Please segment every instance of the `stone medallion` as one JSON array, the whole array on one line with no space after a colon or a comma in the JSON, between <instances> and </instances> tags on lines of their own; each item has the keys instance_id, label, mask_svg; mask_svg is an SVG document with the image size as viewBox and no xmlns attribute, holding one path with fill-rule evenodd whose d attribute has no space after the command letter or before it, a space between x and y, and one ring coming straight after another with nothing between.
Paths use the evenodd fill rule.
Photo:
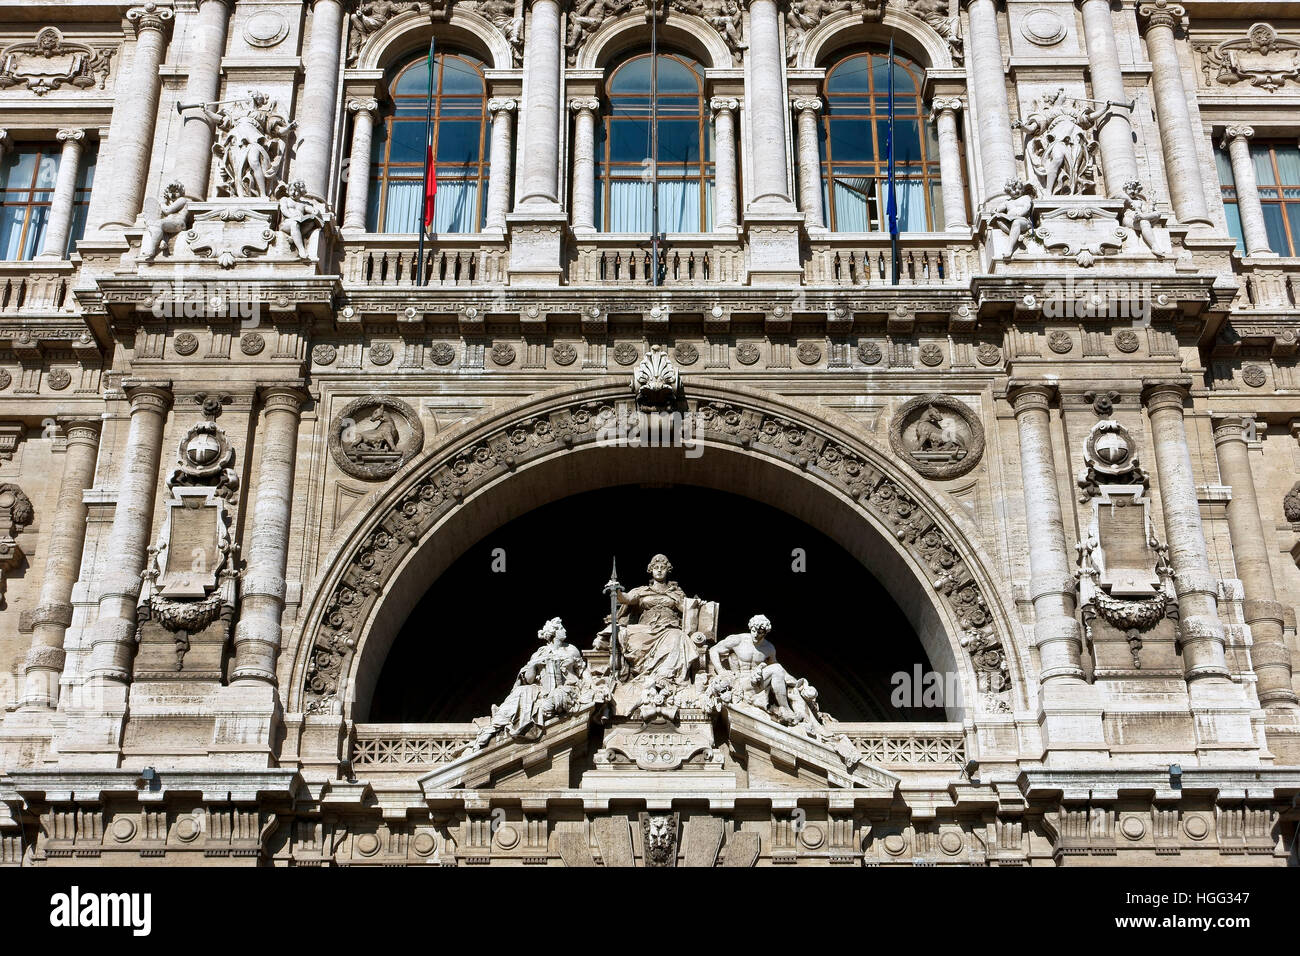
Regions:
<instances>
[{"instance_id":1,"label":"stone medallion","mask_svg":"<svg viewBox=\"0 0 1300 956\"><path fill-rule=\"evenodd\" d=\"M1137 333L1132 330L1121 330L1115 334L1114 342L1116 346L1121 352L1128 353L1135 352L1139 346L1139 339Z\"/></svg>"},{"instance_id":2,"label":"stone medallion","mask_svg":"<svg viewBox=\"0 0 1300 956\"><path fill-rule=\"evenodd\" d=\"M1067 354L1072 350L1073 344L1071 337L1067 332L1061 330L1057 330L1050 333L1048 337L1048 346L1054 353L1061 354Z\"/></svg>"},{"instance_id":3,"label":"stone medallion","mask_svg":"<svg viewBox=\"0 0 1300 956\"><path fill-rule=\"evenodd\" d=\"M333 364L337 357L337 348L329 344L321 344L314 347L312 353L313 360L317 365L328 366Z\"/></svg>"},{"instance_id":4,"label":"stone medallion","mask_svg":"<svg viewBox=\"0 0 1300 956\"><path fill-rule=\"evenodd\" d=\"M698 349L692 344L688 343L684 343L675 348L676 357L679 364L685 366L693 365L698 360L699 354Z\"/></svg>"},{"instance_id":5,"label":"stone medallion","mask_svg":"<svg viewBox=\"0 0 1300 956\"><path fill-rule=\"evenodd\" d=\"M381 342L371 346L370 351L370 359L373 364L381 366L389 364L392 360L394 356L394 351L391 345L387 343Z\"/></svg>"},{"instance_id":6,"label":"stone medallion","mask_svg":"<svg viewBox=\"0 0 1300 956\"><path fill-rule=\"evenodd\" d=\"M1001 351L997 346L990 343L981 343L977 349L977 359L981 365L990 366L996 365L1001 359Z\"/></svg>"},{"instance_id":7,"label":"stone medallion","mask_svg":"<svg viewBox=\"0 0 1300 956\"><path fill-rule=\"evenodd\" d=\"M7 389L12 383L12 376L10 372L6 370L0 369L0 390Z\"/></svg>"},{"instance_id":8,"label":"stone medallion","mask_svg":"<svg viewBox=\"0 0 1300 956\"><path fill-rule=\"evenodd\" d=\"M629 343L619 343L613 350L613 356L616 362L622 366L629 366L635 363L640 356L639 350L633 345Z\"/></svg>"},{"instance_id":9,"label":"stone medallion","mask_svg":"<svg viewBox=\"0 0 1300 956\"><path fill-rule=\"evenodd\" d=\"M567 343L557 343L552 350L552 355L556 364L562 366L568 366L573 364L577 358L577 349L573 344Z\"/></svg>"},{"instance_id":10,"label":"stone medallion","mask_svg":"<svg viewBox=\"0 0 1300 956\"><path fill-rule=\"evenodd\" d=\"M55 390L62 390L67 388L71 383L72 377L69 371L64 368L55 368L50 370L47 377L47 381L50 387Z\"/></svg>"},{"instance_id":11,"label":"stone medallion","mask_svg":"<svg viewBox=\"0 0 1300 956\"><path fill-rule=\"evenodd\" d=\"M196 335L191 332L181 332L175 336L173 343L174 349L178 355L187 356L194 354L199 347L199 341Z\"/></svg>"},{"instance_id":12,"label":"stone medallion","mask_svg":"<svg viewBox=\"0 0 1300 956\"><path fill-rule=\"evenodd\" d=\"M438 366L445 366L450 364L455 358L455 346L445 342L435 343L431 348L429 352L431 361Z\"/></svg>"},{"instance_id":13,"label":"stone medallion","mask_svg":"<svg viewBox=\"0 0 1300 956\"><path fill-rule=\"evenodd\" d=\"M253 332L249 332L241 337L240 344L241 351L246 355L252 356L261 353L265 347L265 337L259 333Z\"/></svg>"},{"instance_id":14,"label":"stone medallion","mask_svg":"<svg viewBox=\"0 0 1300 956\"><path fill-rule=\"evenodd\" d=\"M932 343L927 343L919 347L918 355L921 363L929 367L934 367L940 365L943 361L943 352L939 345Z\"/></svg>"},{"instance_id":15,"label":"stone medallion","mask_svg":"<svg viewBox=\"0 0 1300 956\"><path fill-rule=\"evenodd\" d=\"M963 402L946 395L932 394L919 396L905 403L893 417L890 427L890 441L895 453L921 475L936 479L956 478L971 471L982 457L985 443L983 429L973 410Z\"/></svg>"},{"instance_id":16,"label":"stone medallion","mask_svg":"<svg viewBox=\"0 0 1300 956\"><path fill-rule=\"evenodd\" d=\"M423 430L416 411L404 401L387 396L371 395L354 400L344 407L331 426L329 444L332 455L341 469L352 477L369 480L382 480L391 476L423 446Z\"/></svg>"},{"instance_id":17,"label":"stone medallion","mask_svg":"<svg viewBox=\"0 0 1300 956\"><path fill-rule=\"evenodd\" d=\"M514 346L508 343L497 343L492 346L491 353L492 359L494 363L500 366L507 366L512 364L516 358L516 350Z\"/></svg>"},{"instance_id":18,"label":"stone medallion","mask_svg":"<svg viewBox=\"0 0 1300 956\"><path fill-rule=\"evenodd\" d=\"M260 48L269 48L277 45L285 39L289 30L289 24L282 14L272 9L253 13L245 22L243 32L245 40L252 46Z\"/></svg>"},{"instance_id":19,"label":"stone medallion","mask_svg":"<svg viewBox=\"0 0 1300 956\"><path fill-rule=\"evenodd\" d=\"M822 349L817 345L810 342L806 342L799 345L796 351L796 354L800 362L805 365L814 365L818 363L822 356Z\"/></svg>"},{"instance_id":20,"label":"stone medallion","mask_svg":"<svg viewBox=\"0 0 1300 956\"><path fill-rule=\"evenodd\" d=\"M1264 370L1260 365L1251 365L1243 366L1242 373L1242 378L1246 385L1255 388L1262 387L1266 381L1266 374Z\"/></svg>"},{"instance_id":21,"label":"stone medallion","mask_svg":"<svg viewBox=\"0 0 1300 956\"><path fill-rule=\"evenodd\" d=\"M755 364L760 359L760 351L757 345L750 343L743 343L737 346L736 353L737 361L746 366Z\"/></svg>"},{"instance_id":22,"label":"stone medallion","mask_svg":"<svg viewBox=\"0 0 1300 956\"><path fill-rule=\"evenodd\" d=\"M866 365L876 365L882 360L883 354L879 345L873 342L861 343L857 351L859 360Z\"/></svg>"}]
</instances>

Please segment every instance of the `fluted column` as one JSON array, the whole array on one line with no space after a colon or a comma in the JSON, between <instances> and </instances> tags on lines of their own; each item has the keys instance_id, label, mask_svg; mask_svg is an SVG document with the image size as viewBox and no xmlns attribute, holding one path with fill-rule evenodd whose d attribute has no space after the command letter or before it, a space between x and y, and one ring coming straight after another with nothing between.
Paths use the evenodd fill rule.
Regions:
<instances>
[{"instance_id":1,"label":"fluted column","mask_svg":"<svg viewBox=\"0 0 1300 956\"><path fill-rule=\"evenodd\" d=\"M234 633L235 666L231 682L275 682L275 669L281 634L281 622L286 590L285 579L292 513L297 437L304 394L298 386L276 385L261 389L264 410L257 434L261 457L248 547L244 550L246 565L240 593L240 618Z\"/></svg>"},{"instance_id":2,"label":"fluted column","mask_svg":"<svg viewBox=\"0 0 1300 956\"><path fill-rule=\"evenodd\" d=\"M1139 6L1139 14L1147 20L1145 32L1148 53L1153 68L1152 85L1171 198L1176 216L1184 223L1210 223L1198 151L1200 133L1192 125L1174 31L1186 13L1183 7L1163 0Z\"/></svg>"},{"instance_id":3,"label":"fluted column","mask_svg":"<svg viewBox=\"0 0 1300 956\"><path fill-rule=\"evenodd\" d=\"M520 205L558 207L558 176L561 49L560 44L560 8L557 0L532 0L531 17L525 45L527 95L523 110L525 156L523 166Z\"/></svg>"},{"instance_id":4,"label":"fluted column","mask_svg":"<svg viewBox=\"0 0 1300 956\"><path fill-rule=\"evenodd\" d=\"M48 549L38 602L32 614L33 633L29 652L24 661L25 683L19 706L52 708L57 704L59 679L65 662L64 639L72 618L71 594L79 573L85 537L87 512L83 497L85 489L93 483L98 453L100 423L99 419L71 419L62 423L66 437L63 472L48 534Z\"/></svg>"},{"instance_id":5,"label":"fluted column","mask_svg":"<svg viewBox=\"0 0 1300 956\"><path fill-rule=\"evenodd\" d=\"M997 14L994 0L968 0L968 12L971 32L967 65L968 85L975 102L977 129L979 139L983 202L1002 194L1007 180L1018 177Z\"/></svg>"},{"instance_id":6,"label":"fluted column","mask_svg":"<svg viewBox=\"0 0 1300 956\"><path fill-rule=\"evenodd\" d=\"M1193 470L1186 437L1183 405L1188 393L1187 385L1175 382L1156 382L1146 385L1144 396L1150 422L1167 541L1173 566L1180 613L1179 630L1186 678L1190 682L1204 678L1226 678L1228 674L1225 657L1225 632L1217 611L1217 583L1210 570Z\"/></svg>"},{"instance_id":7,"label":"fluted column","mask_svg":"<svg viewBox=\"0 0 1300 956\"><path fill-rule=\"evenodd\" d=\"M514 147L513 120L518 104L516 99L504 97L492 97L486 105L492 117L489 181L486 207L485 228L492 230L504 230L506 225L505 215L510 211Z\"/></svg>"},{"instance_id":8,"label":"fluted column","mask_svg":"<svg viewBox=\"0 0 1300 956\"><path fill-rule=\"evenodd\" d=\"M1229 151L1239 214L1247 256L1277 256L1270 246L1253 163L1250 153L1249 140L1255 134L1252 127L1241 125L1226 128L1222 145Z\"/></svg>"},{"instance_id":9,"label":"fluted column","mask_svg":"<svg viewBox=\"0 0 1300 956\"><path fill-rule=\"evenodd\" d=\"M206 104L218 99L221 74L221 61L225 52L232 0L199 0L197 15L186 44L185 64L188 74L183 102ZM208 195L214 132L212 125L200 107L185 111L175 160L168 179L182 183L189 197L203 201Z\"/></svg>"},{"instance_id":10,"label":"fluted column","mask_svg":"<svg viewBox=\"0 0 1300 956\"><path fill-rule=\"evenodd\" d=\"M786 58L780 44L777 4L775 0L752 0L749 4L749 48L745 57L750 65L750 93L747 100L753 150L754 204L789 204L786 140L786 111L782 89L782 75Z\"/></svg>"},{"instance_id":11,"label":"fluted column","mask_svg":"<svg viewBox=\"0 0 1300 956\"><path fill-rule=\"evenodd\" d=\"M85 131L81 129L59 129L57 139L63 143L55 186L51 199L49 218L39 258L64 260L73 218L76 188L83 151Z\"/></svg>"},{"instance_id":12,"label":"fluted column","mask_svg":"<svg viewBox=\"0 0 1300 956\"><path fill-rule=\"evenodd\" d=\"M732 231L738 227L738 190L735 115L739 107L739 99L719 96L709 100L714 129L715 193L714 230Z\"/></svg>"},{"instance_id":13,"label":"fluted column","mask_svg":"<svg viewBox=\"0 0 1300 956\"><path fill-rule=\"evenodd\" d=\"M966 210L966 190L957 123L957 114L963 107L963 101L958 97L936 98L932 104L930 119L936 126L939 152L941 192L945 231L965 231L970 228Z\"/></svg>"},{"instance_id":14,"label":"fluted column","mask_svg":"<svg viewBox=\"0 0 1300 956\"><path fill-rule=\"evenodd\" d=\"M575 114L573 165L573 191L571 221L574 230L594 231L596 227L595 220L595 184L596 174L595 137L595 119L600 106L599 100L593 97L584 97L571 100L569 105Z\"/></svg>"},{"instance_id":15,"label":"fluted column","mask_svg":"<svg viewBox=\"0 0 1300 956\"><path fill-rule=\"evenodd\" d=\"M148 174L160 93L159 69L164 56L166 29L173 17L172 10L149 3L127 10L126 18L136 31L136 41L130 75L116 99L125 107L114 110L109 140L111 155L111 177L107 177L112 192L104 216L104 225L130 226L140 211Z\"/></svg>"},{"instance_id":16,"label":"fluted column","mask_svg":"<svg viewBox=\"0 0 1300 956\"><path fill-rule=\"evenodd\" d=\"M130 401L130 425L121 458L118 493L112 525L102 553L111 558L102 580L97 619L93 629L90 668L90 678L125 684L130 680L132 650L135 644L136 603L141 589L141 572L145 569L159 475L159 467L164 427L172 399L170 384L128 386L126 390Z\"/></svg>"},{"instance_id":17,"label":"fluted column","mask_svg":"<svg viewBox=\"0 0 1300 956\"><path fill-rule=\"evenodd\" d=\"M308 194L327 199L330 193L329 172L333 144L334 120L338 87L341 45L342 5L338 0L315 0L312 9L312 22L308 47L304 60L305 75L301 102L297 112L298 138L294 177L306 184Z\"/></svg>"},{"instance_id":18,"label":"fluted column","mask_svg":"<svg viewBox=\"0 0 1300 956\"><path fill-rule=\"evenodd\" d=\"M1088 56L1093 99L1118 103L1128 103L1119 60L1110 0L1082 0L1081 9ZM1117 109L1104 120L1097 134L1107 193L1110 197L1123 198L1122 188L1125 183L1139 179L1129 113L1124 109Z\"/></svg>"},{"instance_id":19,"label":"fluted column","mask_svg":"<svg viewBox=\"0 0 1300 956\"><path fill-rule=\"evenodd\" d=\"M804 214L806 226L810 230L825 230L826 224L823 205L820 157L819 151L817 115L822 106L821 99L814 97L801 97L794 100L792 105L797 114L797 133L800 207Z\"/></svg>"},{"instance_id":20,"label":"fluted column","mask_svg":"<svg viewBox=\"0 0 1300 956\"><path fill-rule=\"evenodd\" d=\"M1030 592L1035 614L1034 639L1039 652L1040 683L1083 680L1081 661L1082 633L1075 616L1076 594L1070 552L1067 545L1052 446L1050 409L1056 386L1044 383L1014 384L1010 396L1017 424L1025 508L1026 531L1030 566Z\"/></svg>"},{"instance_id":21,"label":"fluted column","mask_svg":"<svg viewBox=\"0 0 1300 956\"><path fill-rule=\"evenodd\" d=\"M1283 609L1277 598L1249 455L1245 430L1251 422L1250 417L1233 415L1216 420L1214 435L1221 480L1231 487L1231 498L1227 507L1227 517L1237 575L1244 588L1244 616L1253 638L1252 660L1257 678L1257 691L1262 706L1294 710L1298 699L1292 688L1292 661L1285 639Z\"/></svg>"},{"instance_id":22,"label":"fluted column","mask_svg":"<svg viewBox=\"0 0 1300 956\"><path fill-rule=\"evenodd\" d=\"M357 98L348 100L347 108L354 116L350 155L346 205L342 225L343 230L363 232L367 229L367 212L370 177L371 151L374 121L379 105L376 98Z\"/></svg>"}]
</instances>

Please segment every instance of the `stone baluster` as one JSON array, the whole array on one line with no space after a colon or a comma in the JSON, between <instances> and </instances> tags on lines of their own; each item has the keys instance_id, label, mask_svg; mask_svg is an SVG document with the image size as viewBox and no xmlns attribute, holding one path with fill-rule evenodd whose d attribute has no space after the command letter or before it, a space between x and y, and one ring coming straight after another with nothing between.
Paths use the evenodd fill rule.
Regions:
<instances>
[{"instance_id":1,"label":"stone baluster","mask_svg":"<svg viewBox=\"0 0 1300 956\"><path fill-rule=\"evenodd\" d=\"M1174 31L1185 15L1184 7L1163 0L1139 6L1139 14L1146 19L1145 38L1153 69L1152 84L1170 194L1176 216L1184 223L1210 224L1198 150L1200 134L1192 125Z\"/></svg>"},{"instance_id":2,"label":"stone baluster","mask_svg":"<svg viewBox=\"0 0 1300 956\"><path fill-rule=\"evenodd\" d=\"M115 109L109 139L112 175L109 181L111 196L104 214L104 225L131 226L140 212L147 180L160 94L159 70L166 45L165 32L173 16L173 11L150 2L127 10L126 18L137 32L130 75L117 94L117 102L129 104L129 108Z\"/></svg>"},{"instance_id":3,"label":"stone baluster","mask_svg":"<svg viewBox=\"0 0 1300 956\"><path fill-rule=\"evenodd\" d=\"M936 125L939 152L941 192L945 229L949 231L965 231L969 229L966 207L966 190L957 122L957 114L963 107L963 101L958 97L935 98L929 119Z\"/></svg>"},{"instance_id":4,"label":"stone baluster","mask_svg":"<svg viewBox=\"0 0 1300 956\"><path fill-rule=\"evenodd\" d=\"M1249 140L1254 134L1253 127L1237 125L1226 128L1222 145L1229 151L1236 195L1237 205L1247 255L1255 257L1277 256L1270 246L1253 163L1250 153Z\"/></svg>"},{"instance_id":5,"label":"stone baluster","mask_svg":"<svg viewBox=\"0 0 1300 956\"><path fill-rule=\"evenodd\" d=\"M1081 0L1081 9L1092 87L1092 95L1096 100L1127 104L1130 99L1125 90L1119 59L1110 0ZM1118 108L1103 121L1097 134L1107 194L1112 197L1123 198L1123 183L1139 180L1129 112L1125 109Z\"/></svg>"},{"instance_id":6,"label":"stone baluster","mask_svg":"<svg viewBox=\"0 0 1300 956\"><path fill-rule=\"evenodd\" d=\"M822 106L821 99L814 97L801 97L793 100L793 107L797 114L799 187L800 207L804 214L806 226L811 231L825 231L826 223L823 206L822 185L817 115Z\"/></svg>"},{"instance_id":7,"label":"stone baluster","mask_svg":"<svg viewBox=\"0 0 1300 956\"><path fill-rule=\"evenodd\" d=\"M346 205L341 229L351 232L366 232L367 222L373 128L379 105L377 98L351 98L347 104L347 110L354 115L350 154Z\"/></svg>"},{"instance_id":8,"label":"stone baluster","mask_svg":"<svg viewBox=\"0 0 1300 956\"><path fill-rule=\"evenodd\" d=\"M24 661L24 689L20 702L21 707L52 708L57 704L59 680L65 660L64 639L72 618L71 594L79 573L86 531L87 511L83 495L94 481L100 433L100 421L96 419L72 419L61 422L66 437L63 470L48 536L48 549L38 602L32 613L33 634L29 651Z\"/></svg>"},{"instance_id":9,"label":"stone baluster","mask_svg":"<svg viewBox=\"0 0 1300 956\"><path fill-rule=\"evenodd\" d=\"M746 100L751 122L753 185L754 205L789 205L786 136L786 114L782 84L785 56L780 43L778 8L775 0L749 0L749 47L746 57L750 65L750 94Z\"/></svg>"},{"instance_id":10,"label":"stone baluster","mask_svg":"<svg viewBox=\"0 0 1300 956\"><path fill-rule=\"evenodd\" d=\"M522 170L520 205L553 209L558 207L558 175L561 50L560 39L560 7L557 0L532 0L531 15L525 46L527 93L523 111L525 157Z\"/></svg>"},{"instance_id":11,"label":"stone baluster","mask_svg":"<svg viewBox=\"0 0 1300 956\"><path fill-rule=\"evenodd\" d=\"M492 119L489 180L486 206L485 227L490 230L505 230L506 216L511 208L511 202L514 144L513 123L518 104L517 99L505 97L492 97L486 104Z\"/></svg>"},{"instance_id":12,"label":"stone baluster","mask_svg":"<svg viewBox=\"0 0 1300 956\"><path fill-rule=\"evenodd\" d=\"M102 553L112 559L101 581L98 615L93 631L90 667L90 678L122 684L130 683L132 651L135 645L136 604L141 588L141 573L145 569L157 491L163 432L172 397L170 383L125 386L130 402L130 424L120 463L119 487L112 525Z\"/></svg>"},{"instance_id":13,"label":"stone baluster","mask_svg":"<svg viewBox=\"0 0 1300 956\"><path fill-rule=\"evenodd\" d=\"M1035 619L1034 640L1039 652L1040 683L1083 680L1081 663L1082 633L1076 617L1076 592L1070 550L1067 545L1052 444L1049 410L1057 387L1047 383L1013 384L1010 396L1017 424L1031 580L1030 589Z\"/></svg>"},{"instance_id":14,"label":"stone baluster","mask_svg":"<svg viewBox=\"0 0 1300 956\"><path fill-rule=\"evenodd\" d=\"M74 213L77 183L80 170L85 132L81 129L59 129L57 139L63 143L55 187L51 198L48 222L39 259L65 259Z\"/></svg>"},{"instance_id":15,"label":"stone baluster","mask_svg":"<svg viewBox=\"0 0 1300 956\"><path fill-rule=\"evenodd\" d=\"M294 477L301 408L306 396L298 385L274 385L261 388L264 411L256 437L262 449L247 549L243 552L247 563L240 590L240 618L234 633L235 664L232 683L263 682L274 683L276 662L281 636L281 621L286 591L286 570L292 514Z\"/></svg>"},{"instance_id":16,"label":"stone baluster","mask_svg":"<svg viewBox=\"0 0 1300 956\"><path fill-rule=\"evenodd\" d=\"M185 62L188 72L183 102L191 104L207 104L219 99L222 59L225 53L232 0L199 0L196 21L185 44ZM198 201L208 198L214 132L212 124L200 106L185 111L174 164L168 178L183 185L188 196Z\"/></svg>"},{"instance_id":17,"label":"stone baluster","mask_svg":"<svg viewBox=\"0 0 1300 956\"><path fill-rule=\"evenodd\" d=\"M1292 686L1292 661L1285 639L1283 609L1277 598L1250 460L1246 431L1254 425L1251 417L1232 415L1216 420L1214 436L1222 481L1231 487L1231 499L1227 507L1227 517L1236 569L1244 590L1244 615L1253 639L1252 655L1260 703L1267 708L1294 710L1298 702Z\"/></svg>"},{"instance_id":18,"label":"stone baluster","mask_svg":"<svg viewBox=\"0 0 1300 956\"><path fill-rule=\"evenodd\" d=\"M593 97L583 97L571 100L569 105L575 114L573 169L572 225L575 231L596 231L595 214L596 165L595 144L595 125L600 105L599 100Z\"/></svg>"},{"instance_id":19,"label":"stone baluster","mask_svg":"<svg viewBox=\"0 0 1300 956\"><path fill-rule=\"evenodd\" d=\"M340 0L314 0L310 36L304 62L305 75L301 102L297 111L298 133L294 178L305 183L308 194L328 200L330 191L329 173L333 148L334 123L339 76L343 6Z\"/></svg>"},{"instance_id":20,"label":"stone baluster","mask_svg":"<svg viewBox=\"0 0 1300 956\"><path fill-rule=\"evenodd\" d=\"M1189 389L1183 382L1148 382L1143 392L1151 429L1164 521L1180 611L1179 633L1181 641L1185 675L1189 683L1204 678L1226 678L1225 631L1217 611L1217 583L1210 570L1191 460L1186 437L1183 406Z\"/></svg>"},{"instance_id":21,"label":"stone baluster","mask_svg":"<svg viewBox=\"0 0 1300 956\"><path fill-rule=\"evenodd\" d=\"M736 112L739 108L739 99L718 96L710 100L711 117L714 125L715 193L714 230L731 231L738 227L737 157L735 124Z\"/></svg>"},{"instance_id":22,"label":"stone baluster","mask_svg":"<svg viewBox=\"0 0 1300 956\"><path fill-rule=\"evenodd\" d=\"M994 0L968 0L968 11L971 35L967 63L968 86L974 99L975 115L979 140L983 202L1002 194L1007 180L1018 178L998 19Z\"/></svg>"}]
</instances>

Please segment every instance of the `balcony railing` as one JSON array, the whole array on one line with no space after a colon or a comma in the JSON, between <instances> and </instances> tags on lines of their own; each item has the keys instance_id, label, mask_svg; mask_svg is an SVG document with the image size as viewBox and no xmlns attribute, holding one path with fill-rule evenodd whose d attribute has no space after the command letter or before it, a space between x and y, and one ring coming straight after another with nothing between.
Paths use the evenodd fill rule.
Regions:
<instances>
[{"instance_id":1,"label":"balcony railing","mask_svg":"<svg viewBox=\"0 0 1300 956\"><path fill-rule=\"evenodd\" d=\"M1242 293L1236 301L1237 308L1255 311L1269 311L1273 310L1290 311L1300 305L1300 258L1282 257L1247 257L1240 260L1242 269Z\"/></svg>"},{"instance_id":2,"label":"balcony railing","mask_svg":"<svg viewBox=\"0 0 1300 956\"><path fill-rule=\"evenodd\" d=\"M441 236L425 244L421 278L418 236L369 234L359 238L345 238L341 244L342 255L341 272L344 283L349 285L459 287L504 285L507 281L508 246L504 242L487 240L476 234Z\"/></svg>"},{"instance_id":3,"label":"balcony railing","mask_svg":"<svg viewBox=\"0 0 1300 956\"><path fill-rule=\"evenodd\" d=\"M706 234L694 235L674 235L661 241L659 252L661 285L679 287L703 284L742 284L746 278L746 255L742 242ZM569 285L589 285L649 286L654 284L653 259L650 236L635 234L601 234L576 241L576 254L569 271Z\"/></svg>"},{"instance_id":4,"label":"balcony railing","mask_svg":"<svg viewBox=\"0 0 1300 956\"><path fill-rule=\"evenodd\" d=\"M885 287L892 284L891 247L888 235L840 234L817 237L810 242L804 265L804 281L806 285L821 285L867 287ZM903 235L899 241L899 285L915 286L966 285L978 267L978 258L973 243L968 239L940 234Z\"/></svg>"},{"instance_id":5,"label":"balcony railing","mask_svg":"<svg viewBox=\"0 0 1300 956\"><path fill-rule=\"evenodd\" d=\"M75 299L71 290L71 263L61 263L52 267L44 264L26 261L2 261L0 265L0 315L71 313L75 312Z\"/></svg>"}]
</instances>

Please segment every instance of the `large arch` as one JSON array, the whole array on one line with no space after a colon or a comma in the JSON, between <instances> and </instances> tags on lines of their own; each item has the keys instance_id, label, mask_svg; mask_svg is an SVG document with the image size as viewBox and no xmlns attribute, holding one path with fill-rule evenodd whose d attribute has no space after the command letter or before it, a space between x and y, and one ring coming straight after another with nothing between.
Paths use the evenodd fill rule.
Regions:
<instances>
[{"instance_id":1,"label":"large arch","mask_svg":"<svg viewBox=\"0 0 1300 956\"><path fill-rule=\"evenodd\" d=\"M353 69L370 71L387 69L408 54L422 47L427 49L431 22L428 16L417 11L407 10L393 17L364 41L359 50L357 61ZM441 43L455 43L482 57L489 68L507 70L514 68L514 55L509 42L499 29L483 17L472 11L454 8L447 20L434 22L431 29Z\"/></svg>"},{"instance_id":2,"label":"large arch","mask_svg":"<svg viewBox=\"0 0 1300 956\"><path fill-rule=\"evenodd\" d=\"M1029 661L1017 622L1002 601L1010 589L996 579L967 522L842 417L766 393L692 377L686 400L693 456L681 448L620 444L610 424L637 414L626 377L609 377L550 391L452 430L356 510L360 517L324 560L297 628L281 656L279 674L287 712L340 712L359 720L368 709L370 693L391 643L429 583L482 536L536 505L587 490L636 481L678 483L728 490L781 508L831 537L858 559L887 588L912 625L936 671L959 674L963 699L983 706L975 667L962 641L978 631L1002 648L1010 684L1004 703L1019 711L1032 696L1025 679ZM846 615L871 613L846 601Z\"/></svg>"},{"instance_id":3,"label":"large arch","mask_svg":"<svg viewBox=\"0 0 1300 956\"><path fill-rule=\"evenodd\" d=\"M951 46L934 28L913 14L888 5L880 22L864 22L860 14L852 11L842 11L831 14L806 33L792 69L816 69L832 54L843 48L871 43L888 44L891 38L895 40L899 50L907 53L928 69L954 69Z\"/></svg>"},{"instance_id":4,"label":"large arch","mask_svg":"<svg viewBox=\"0 0 1300 956\"><path fill-rule=\"evenodd\" d=\"M662 48L677 47L695 56L705 68L731 69L734 64L732 54L719 33L704 20L689 14L671 10L659 28L659 42ZM648 27L643 13L634 13L609 20L584 39L577 52L574 68L587 70L604 68L625 52L649 43Z\"/></svg>"}]
</instances>

